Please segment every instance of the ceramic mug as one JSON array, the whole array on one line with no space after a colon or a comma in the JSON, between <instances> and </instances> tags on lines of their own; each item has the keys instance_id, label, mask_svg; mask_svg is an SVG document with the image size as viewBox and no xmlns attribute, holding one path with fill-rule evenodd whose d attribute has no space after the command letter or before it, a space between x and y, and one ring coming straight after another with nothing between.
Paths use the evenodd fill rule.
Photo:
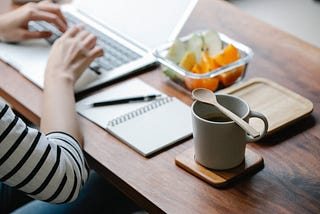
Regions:
<instances>
[{"instance_id":1,"label":"ceramic mug","mask_svg":"<svg viewBox=\"0 0 320 214\"><path fill-rule=\"evenodd\" d=\"M244 160L245 154L245 150L247 142L256 141L262 138L266 133L268 129L268 122L266 118L263 114L250 110L249 105L243 100L234 96L221 94L217 94L217 101L222 105L243 119L248 122L250 118L255 117L262 120L264 124L263 130L260 133L259 137L254 138L248 134L238 125L227 117L214 106L198 101L194 101L191 108L192 114L193 142L194 140L195 159L198 163L207 168L221 170L233 168L241 164Z\"/></svg>"}]
</instances>

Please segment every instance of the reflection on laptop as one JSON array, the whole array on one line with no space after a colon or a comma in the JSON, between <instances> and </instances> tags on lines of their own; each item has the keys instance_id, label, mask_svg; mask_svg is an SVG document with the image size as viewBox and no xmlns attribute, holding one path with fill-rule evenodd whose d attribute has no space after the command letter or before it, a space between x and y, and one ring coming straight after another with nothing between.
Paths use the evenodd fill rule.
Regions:
<instances>
[{"instance_id":1,"label":"reflection on laptop","mask_svg":"<svg viewBox=\"0 0 320 214\"><path fill-rule=\"evenodd\" d=\"M73 3L62 6L63 13L66 17L69 27L81 23L85 25L86 29L96 34L98 39L97 44L104 48L105 55L95 60L79 80L77 91L82 92L96 87L132 73L155 63L155 59L152 55L152 51L161 45L173 40L177 35L197 2L197 0L138 0L134 1L120 0L73 0ZM45 22L29 22L30 29L37 30L49 29L55 33L48 41L51 43L62 34L53 26ZM32 75L25 75L42 88L43 85L42 78L32 78Z\"/></svg>"}]
</instances>

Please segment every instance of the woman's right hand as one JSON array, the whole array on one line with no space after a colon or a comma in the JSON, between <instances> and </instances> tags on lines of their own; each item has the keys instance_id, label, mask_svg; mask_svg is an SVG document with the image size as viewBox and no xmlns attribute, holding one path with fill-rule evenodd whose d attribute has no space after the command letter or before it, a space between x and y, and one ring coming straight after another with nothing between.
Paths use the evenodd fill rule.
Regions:
<instances>
[{"instance_id":1,"label":"woman's right hand","mask_svg":"<svg viewBox=\"0 0 320 214\"><path fill-rule=\"evenodd\" d=\"M91 63L95 58L103 55L103 48L96 46L96 36L89 32L84 30L83 26L77 26L68 30L58 39L54 43L50 52L46 68L44 90L44 101L40 128L43 133L48 133L56 131L61 131L70 135L77 139L80 145L84 144L75 108L74 85L76 81L84 71Z\"/></svg>"},{"instance_id":2,"label":"woman's right hand","mask_svg":"<svg viewBox=\"0 0 320 214\"><path fill-rule=\"evenodd\" d=\"M79 25L68 30L58 39L55 42L52 47L49 57L46 69L45 81L47 83L64 80L70 81L74 84L84 71L91 63L94 59L103 55L103 48L96 46L96 41L97 39L95 35L85 30L84 27Z\"/></svg>"}]
</instances>

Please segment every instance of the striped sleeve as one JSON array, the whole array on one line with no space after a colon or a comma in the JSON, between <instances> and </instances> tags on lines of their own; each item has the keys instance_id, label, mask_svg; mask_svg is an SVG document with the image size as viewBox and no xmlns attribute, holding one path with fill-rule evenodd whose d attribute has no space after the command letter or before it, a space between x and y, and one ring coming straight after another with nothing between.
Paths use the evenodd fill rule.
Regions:
<instances>
[{"instance_id":1,"label":"striped sleeve","mask_svg":"<svg viewBox=\"0 0 320 214\"><path fill-rule=\"evenodd\" d=\"M72 201L76 199L82 186L87 179L89 171L83 153L76 140L71 136L62 132L56 132L44 135L37 130L29 127L19 118L13 112L10 107L0 100L0 181L10 186L18 189L24 192L33 198L51 203L64 203Z\"/></svg>"}]
</instances>

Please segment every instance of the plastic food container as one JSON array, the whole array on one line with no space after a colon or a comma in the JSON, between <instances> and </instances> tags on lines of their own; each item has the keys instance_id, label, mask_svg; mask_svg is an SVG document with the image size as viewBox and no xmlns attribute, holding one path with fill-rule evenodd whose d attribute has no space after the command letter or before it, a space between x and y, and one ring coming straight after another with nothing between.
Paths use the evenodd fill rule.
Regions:
<instances>
[{"instance_id":1,"label":"plastic food container","mask_svg":"<svg viewBox=\"0 0 320 214\"><path fill-rule=\"evenodd\" d=\"M153 52L153 54L157 59L160 64L162 64L164 73L175 86L182 87L188 91L192 91L193 89L198 87L202 87L210 89L214 91L222 89L232 85L238 82L243 79L246 73L247 67L249 62L253 56L253 51L247 46L230 38L222 33L218 33L219 36L222 42L222 49L231 44L236 48L237 48L240 55L239 59L231 63L205 73L196 73L186 70L168 58L167 56L169 49L173 43L165 45L158 49ZM203 34L207 31L199 31L186 36L179 39L185 43L195 34ZM213 79L218 80L218 87L214 87L214 90L210 85Z\"/></svg>"}]
</instances>

